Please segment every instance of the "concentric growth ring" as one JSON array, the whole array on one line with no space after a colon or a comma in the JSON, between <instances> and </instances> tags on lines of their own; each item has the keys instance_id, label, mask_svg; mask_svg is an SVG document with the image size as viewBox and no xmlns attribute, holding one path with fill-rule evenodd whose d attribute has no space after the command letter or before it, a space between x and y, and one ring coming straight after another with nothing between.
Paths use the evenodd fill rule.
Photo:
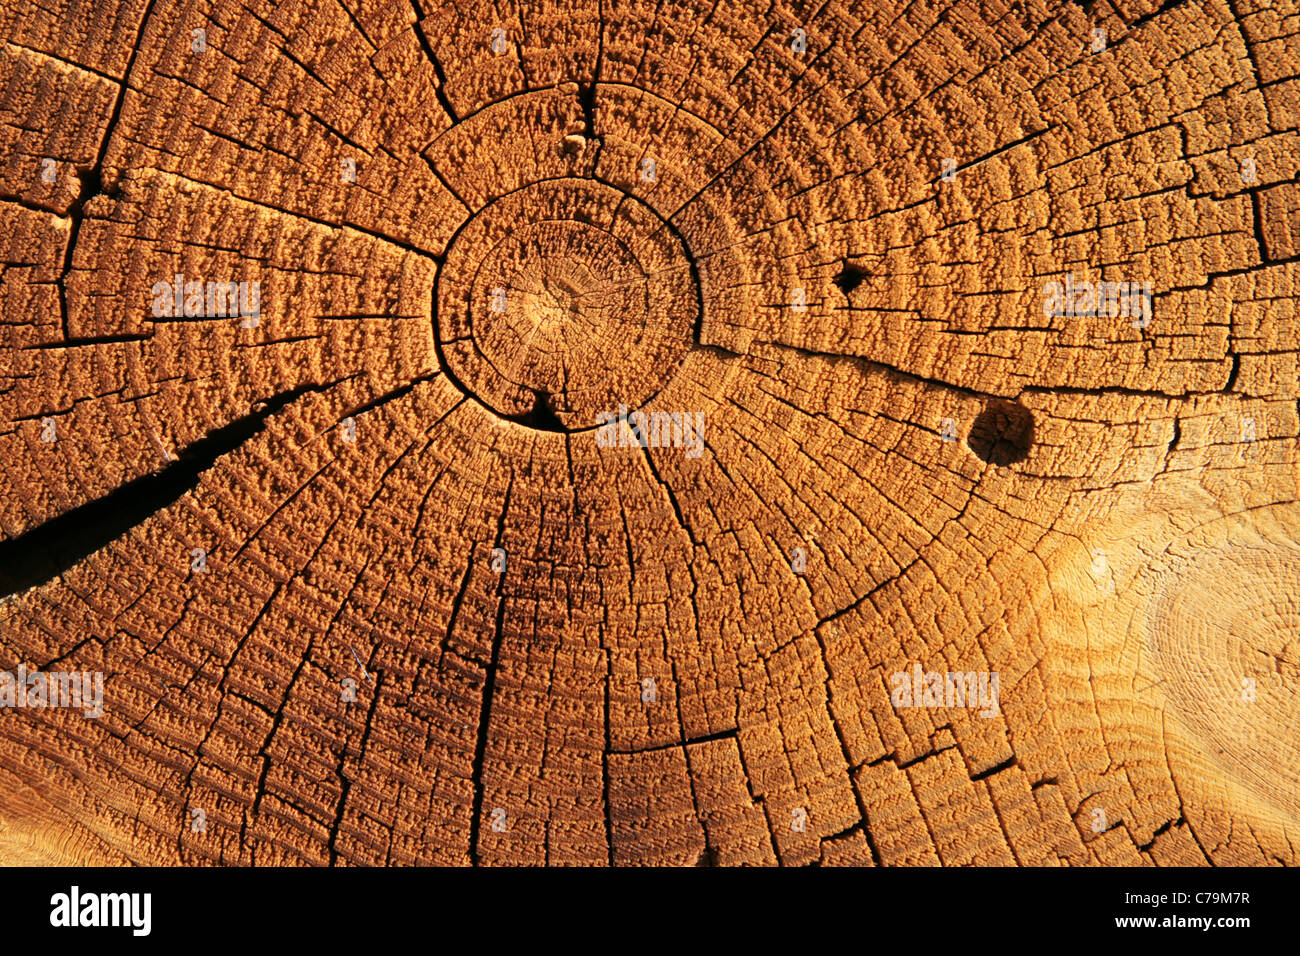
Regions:
<instances>
[{"instance_id":1,"label":"concentric growth ring","mask_svg":"<svg viewBox=\"0 0 1300 956\"><path fill-rule=\"evenodd\" d=\"M568 177L532 184L496 199L468 220L453 240L437 282L435 333L446 368L469 393L500 415L538 426L574 430L595 426L597 414L623 404L635 408L652 398L672 378L688 348L699 312L698 295L688 252L664 221L641 201L607 185Z\"/></svg>"}]
</instances>

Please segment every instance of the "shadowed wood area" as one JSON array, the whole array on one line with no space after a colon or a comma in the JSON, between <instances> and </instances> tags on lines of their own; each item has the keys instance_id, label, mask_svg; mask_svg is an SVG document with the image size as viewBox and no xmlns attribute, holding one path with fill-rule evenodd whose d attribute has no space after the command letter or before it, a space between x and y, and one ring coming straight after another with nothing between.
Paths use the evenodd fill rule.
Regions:
<instances>
[{"instance_id":1,"label":"shadowed wood area","mask_svg":"<svg viewBox=\"0 0 1300 956\"><path fill-rule=\"evenodd\" d=\"M1299 136L1300 13L1290 0L636 2L0 0L0 863L570 865L1295 864L1300 843Z\"/></svg>"}]
</instances>

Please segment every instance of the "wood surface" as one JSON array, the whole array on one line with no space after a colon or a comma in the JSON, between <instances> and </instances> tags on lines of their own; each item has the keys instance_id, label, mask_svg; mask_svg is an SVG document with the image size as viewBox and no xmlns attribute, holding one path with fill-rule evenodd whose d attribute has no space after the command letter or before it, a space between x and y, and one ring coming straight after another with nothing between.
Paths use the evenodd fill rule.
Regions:
<instances>
[{"instance_id":1,"label":"wood surface","mask_svg":"<svg viewBox=\"0 0 1300 956\"><path fill-rule=\"evenodd\" d=\"M343 865L940 865L1295 864L1300 843L1300 378L1297 6L1292 0L641 2L0 0L0 670L102 672L103 716L67 707L0 707L0 863ZM158 314L156 285L184 281L258 283L260 309L250 316ZM916 673L997 675L997 707L899 705L893 692ZM1149 288L1150 315L1046 304L1050 282ZM605 440L620 408L666 413L654 444ZM669 413L700 426L672 441Z\"/></svg>"}]
</instances>

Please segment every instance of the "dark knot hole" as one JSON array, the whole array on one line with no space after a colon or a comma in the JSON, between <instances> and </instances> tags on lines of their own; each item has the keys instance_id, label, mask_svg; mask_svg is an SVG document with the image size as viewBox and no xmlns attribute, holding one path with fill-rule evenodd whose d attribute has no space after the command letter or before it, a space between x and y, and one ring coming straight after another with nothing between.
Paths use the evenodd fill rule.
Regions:
<instances>
[{"instance_id":1,"label":"dark knot hole","mask_svg":"<svg viewBox=\"0 0 1300 956\"><path fill-rule=\"evenodd\" d=\"M968 440L968 445L974 454L983 461L998 466L1006 466L1025 460L1032 446L1034 435L1034 421L1031 411L1018 403L1002 399L994 399L989 402L973 423Z\"/></svg>"}]
</instances>

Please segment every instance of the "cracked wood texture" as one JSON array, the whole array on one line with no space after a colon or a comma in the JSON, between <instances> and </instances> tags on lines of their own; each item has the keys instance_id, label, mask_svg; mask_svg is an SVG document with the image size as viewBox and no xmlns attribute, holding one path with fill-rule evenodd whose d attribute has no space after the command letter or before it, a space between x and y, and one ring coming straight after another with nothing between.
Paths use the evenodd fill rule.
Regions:
<instances>
[{"instance_id":1,"label":"cracked wood texture","mask_svg":"<svg viewBox=\"0 0 1300 956\"><path fill-rule=\"evenodd\" d=\"M103 672L103 717L64 707L0 707L0 861L102 864L1295 864L1300 843L1300 581L1297 110L1300 16L1291 0L640 2L0 0L0 670ZM180 274L195 282L258 282L258 320L156 308L154 287ZM997 675L997 706L901 706L895 694L915 670ZM1136 282L1148 310L1045 308L1047 283ZM620 407L686 414L683 440L610 442L598 419Z\"/></svg>"}]
</instances>

